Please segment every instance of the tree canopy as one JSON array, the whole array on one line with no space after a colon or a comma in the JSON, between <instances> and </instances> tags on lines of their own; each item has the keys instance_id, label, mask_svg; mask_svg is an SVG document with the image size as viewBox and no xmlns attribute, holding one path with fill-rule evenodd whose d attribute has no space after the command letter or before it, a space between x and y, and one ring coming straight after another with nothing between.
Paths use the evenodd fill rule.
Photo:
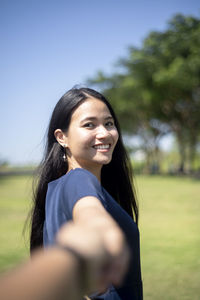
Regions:
<instances>
[{"instance_id":1,"label":"tree canopy","mask_svg":"<svg viewBox=\"0 0 200 300\"><path fill-rule=\"evenodd\" d=\"M191 170L200 136L200 25L200 19L189 16L185 16L178 14L169 21L167 28L164 32L150 32L143 42L141 47L129 47L127 56L118 60L117 64L123 71L107 76L100 70L93 80L89 79L89 83L99 87L106 96L108 97L116 111L122 125L123 130L129 134L138 135L144 140L144 146L148 144L148 140L152 146L149 154L149 149L148 145L146 151L147 156L158 151L160 139L169 132L173 133L179 146L180 160L180 167L183 169L186 161Z\"/></svg>"}]
</instances>

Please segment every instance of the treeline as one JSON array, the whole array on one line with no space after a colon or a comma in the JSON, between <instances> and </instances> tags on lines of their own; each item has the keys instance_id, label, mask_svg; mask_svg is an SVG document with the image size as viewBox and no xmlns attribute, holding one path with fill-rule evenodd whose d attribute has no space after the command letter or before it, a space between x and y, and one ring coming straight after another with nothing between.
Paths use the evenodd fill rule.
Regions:
<instances>
[{"instance_id":1,"label":"treeline","mask_svg":"<svg viewBox=\"0 0 200 300\"><path fill-rule=\"evenodd\" d=\"M107 96L116 111L123 129L124 133L134 136L139 136L141 142L141 148L145 154L147 164L152 166L152 159L159 169L159 160L160 142L163 137L170 133L174 134L178 146L179 156L179 171L193 171L195 158L199 148L200 142L200 19L190 16L185 16L178 14L169 21L166 30L162 32L150 32L143 42L141 47L129 47L127 56L118 60L116 73L108 76L100 70L95 77L88 80L89 84L98 88Z\"/></svg>"},{"instance_id":2,"label":"treeline","mask_svg":"<svg viewBox=\"0 0 200 300\"><path fill-rule=\"evenodd\" d=\"M30 176L34 175L35 171L37 167L36 165L29 165L27 164L19 166L14 166L7 161L8 160L2 159L0 157L0 180L5 177L8 176Z\"/></svg>"}]
</instances>

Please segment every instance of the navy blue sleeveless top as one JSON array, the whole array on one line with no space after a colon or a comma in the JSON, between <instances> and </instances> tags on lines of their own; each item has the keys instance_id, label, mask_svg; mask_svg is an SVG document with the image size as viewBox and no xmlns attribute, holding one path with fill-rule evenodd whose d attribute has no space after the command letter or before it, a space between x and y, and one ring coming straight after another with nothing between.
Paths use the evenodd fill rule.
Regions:
<instances>
[{"instance_id":1,"label":"navy blue sleeveless top","mask_svg":"<svg viewBox=\"0 0 200 300\"><path fill-rule=\"evenodd\" d=\"M131 250L131 259L128 272L121 287L111 286L105 294L96 297L95 299L110 300L143 300L142 291L141 271L140 264L140 255L139 232L136 224L126 212L111 196L101 185L97 178L90 172L84 169L78 168L73 170L72 170L58 179L49 183L47 192L46 201L45 220L44 224L43 239L45 248L46 247L55 243L55 236L62 224L72 219L72 214L73 208L77 201L86 196L93 196L99 199L104 207L116 221L124 232Z\"/></svg>"}]
</instances>

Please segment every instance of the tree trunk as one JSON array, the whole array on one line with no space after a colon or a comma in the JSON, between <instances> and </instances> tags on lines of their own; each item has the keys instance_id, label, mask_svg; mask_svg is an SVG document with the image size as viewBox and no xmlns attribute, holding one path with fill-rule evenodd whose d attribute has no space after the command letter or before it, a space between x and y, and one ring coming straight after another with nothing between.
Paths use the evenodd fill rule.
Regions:
<instances>
[{"instance_id":1,"label":"tree trunk","mask_svg":"<svg viewBox=\"0 0 200 300\"><path fill-rule=\"evenodd\" d=\"M185 173L185 169L186 155L186 145L184 136L183 132L178 132L176 133L177 137L178 147L179 151L180 159L178 170L178 172L182 174Z\"/></svg>"},{"instance_id":2,"label":"tree trunk","mask_svg":"<svg viewBox=\"0 0 200 300\"><path fill-rule=\"evenodd\" d=\"M197 136L194 131L193 133L192 131L192 135L190 132L189 145L189 150L188 159L189 167L189 171L192 173L194 169L193 169L195 157L196 157L196 150L197 140Z\"/></svg>"}]
</instances>

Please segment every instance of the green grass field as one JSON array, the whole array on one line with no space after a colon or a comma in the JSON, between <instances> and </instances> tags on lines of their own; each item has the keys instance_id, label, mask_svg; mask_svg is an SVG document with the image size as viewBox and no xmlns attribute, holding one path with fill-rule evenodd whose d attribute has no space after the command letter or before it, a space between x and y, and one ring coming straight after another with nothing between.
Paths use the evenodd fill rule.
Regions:
<instances>
[{"instance_id":1,"label":"green grass field","mask_svg":"<svg viewBox=\"0 0 200 300\"><path fill-rule=\"evenodd\" d=\"M140 205L140 212L141 216L140 221L143 278L144 286L144 299L180 300L195 300L200 299L200 236L199 232L200 226L200 182L185 178L161 177L137 177L137 182Z\"/></svg>"},{"instance_id":2,"label":"green grass field","mask_svg":"<svg viewBox=\"0 0 200 300\"><path fill-rule=\"evenodd\" d=\"M32 177L14 176L16 177L0 177L0 271L3 271L13 266L27 256L28 256L28 244L25 240L25 236L22 234L27 215L30 209L31 199Z\"/></svg>"},{"instance_id":3,"label":"green grass field","mask_svg":"<svg viewBox=\"0 0 200 300\"><path fill-rule=\"evenodd\" d=\"M199 232L200 224L200 181L184 178L149 176L137 176L136 183L140 207L141 256L144 288L144 300L200 300L200 236ZM22 232L25 220L30 207L31 199L31 177L14 177L0 178L0 272L12 267L28 256L28 244L23 237Z\"/></svg>"}]
</instances>

